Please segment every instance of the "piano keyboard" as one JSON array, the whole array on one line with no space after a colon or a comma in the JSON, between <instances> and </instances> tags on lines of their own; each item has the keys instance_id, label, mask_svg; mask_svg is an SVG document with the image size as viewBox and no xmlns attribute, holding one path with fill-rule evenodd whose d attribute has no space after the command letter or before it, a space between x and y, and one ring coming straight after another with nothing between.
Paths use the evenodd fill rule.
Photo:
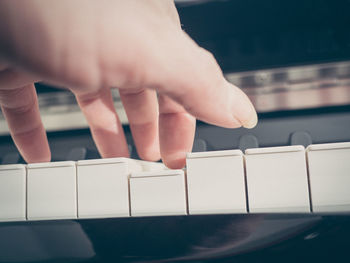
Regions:
<instances>
[{"instance_id":1,"label":"piano keyboard","mask_svg":"<svg viewBox=\"0 0 350 263\"><path fill-rule=\"evenodd\" d=\"M274 213L343 213L350 212L350 142L342 143L311 145L306 149L302 146L294 146L248 149L243 153L239 150L188 153L186 170L169 170L163 164L123 158L118 158L31 164L26 165L18 164L0 166L0 221L10 222L14 221L100 218L180 215L217 214Z\"/></svg>"}]
</instances>

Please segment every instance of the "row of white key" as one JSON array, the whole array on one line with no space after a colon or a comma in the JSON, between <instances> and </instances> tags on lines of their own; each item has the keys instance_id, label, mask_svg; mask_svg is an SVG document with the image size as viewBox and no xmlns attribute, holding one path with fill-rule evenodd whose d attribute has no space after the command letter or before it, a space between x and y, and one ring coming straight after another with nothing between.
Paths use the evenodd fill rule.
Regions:
<instances>
[{"instance_id":1,"label":"row of white key","mask_svg":"<svg viewBox=\"0 0 350 263\"><path fill-rule=\"evenodd\" d=\"M164 164L140 161L124 158L112 158L108 159L89 160L74 162L70 161L64 162L43 163L23 165L6 165L0 166L0 221L42 220L59 219L94 218L123 217L130 215L129 200L129 177L133 173L165 170Z\"/></svg>"},{"instance_id":2,"label":"row of white key","mask_svg":"<svg viewBox=\"0 0 350 263\"><path fill-rule=\"evenodd\" d=\"M187 157L187 171L186 176L182 170L168 170L161 164L121 158L22 165L0 165L0 221L63 219L90 218L200 214L247 213L262 213L285 212L289 213L310 212L350 212L350 143L311 145L306 150L301 146L248 149L244 154L238 150L195 153L189 153Z\"/></svg>"},{"instance_id":3,"label":"row of white key","mask_svg":"<svg viewBox=\"0 0 350 263\"><path fill-rule=\"evenodd\" d=\"M311 145L306 149L302 146L295 146L247 149L244 156L240 150L188 154L187 163L188 201L190 214L253 213L301 213L305 212L326 213L333 212L337 213L350 212L350 143L336 143L332 144Z\"/></svg>"}]
</instances>

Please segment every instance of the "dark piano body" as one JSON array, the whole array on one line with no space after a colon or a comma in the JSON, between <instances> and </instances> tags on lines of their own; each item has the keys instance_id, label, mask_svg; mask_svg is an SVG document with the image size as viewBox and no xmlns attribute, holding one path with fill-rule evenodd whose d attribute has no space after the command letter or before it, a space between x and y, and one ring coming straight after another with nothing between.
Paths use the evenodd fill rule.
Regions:
<instances>
[{"instance_id":1,"label":"dark piano body","mask_svg":"<svg viewBox=\"0 0 350 263\"><path fill-rule=\"evenodd\" d=\"M238 0L226 1L177 2L184 30L192 36L199 44L213 52L227 77L246 91L256 105L259 112L260 124L252 130L239 129L232 130L215 127L199 122L193 151L203 151L302 144L306 146L313 143L350 142L350 1L259 1ZM277 214L207 215L46 221L34 222L0 223L0 262L224 262L275 262L342 261L348 259L348 239L350 235L350 219L348 215ZM99 158L87 128L50 131L48 135L54 160L67 160ZM22 162L9 136L4 133L0 138L0 158L2 164ZM133 159L138 157L131 138L129 128L124 125ZM310 97L306 100L296 100L306 89ZM48 91L42 83L38 88L40 97ZM315 78L301 74L305 69L316 74Z\"/></svg>"}]
</instances>

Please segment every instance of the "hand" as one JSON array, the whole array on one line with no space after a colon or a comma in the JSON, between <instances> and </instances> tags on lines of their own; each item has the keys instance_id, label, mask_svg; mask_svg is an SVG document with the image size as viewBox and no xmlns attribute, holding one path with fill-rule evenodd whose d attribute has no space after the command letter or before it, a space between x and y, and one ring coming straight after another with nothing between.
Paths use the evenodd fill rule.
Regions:
<instances>
[{"instance_id":1,"label":"hand","mask_svg":"<svg viewBox=\"0 0 350 263\"><path fill-rule=\"evenodd\" d=\"M50 160L50 152L45 132L40 118L35 90L33 83L39 80L66 87L74 93L90 127L92 135L102 157L128 156L128 149L121 125L113 106L110 88L118 88L128 117L131 130L140 157L147 160L158 160L161 156L165 164L172 168L179 168L185 165L185 153L191 151L195 128L195 117L209 123L229 128L244 127L251 128L255 126L257 121L256 113L248 98L242 91L225 80L219 67L211 54L198 46L182 31L178 15L172 0L120 0L108 1L78 0L74 1L66 0L53 1L37 0L2 0L0 4L0 64L0 103L10 129L13 139L26 162L41 162Z\"/></svg>"}]
</instances>

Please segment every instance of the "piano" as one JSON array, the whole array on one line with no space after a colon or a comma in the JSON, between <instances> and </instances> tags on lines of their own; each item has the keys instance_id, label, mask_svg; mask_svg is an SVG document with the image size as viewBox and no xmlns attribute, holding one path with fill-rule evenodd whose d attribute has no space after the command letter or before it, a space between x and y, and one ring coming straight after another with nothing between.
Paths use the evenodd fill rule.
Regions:
<instances>
[{"instance_id":1,"label":"piano","mask_svg":"<svg viewBox=\"0 0 350 263\"><path fill-rule=\"evenodd\" d=\"M260 124L254 129L225 129L198 122L193 151L188 153L186 167L182 170L169 170L163 164L139 160L117 91L113 94L116 108L123 123L132 158L101 159L91 138L87 125L70 93L39 83L37 86L40 108L47 131L53 159L52 163L25 164L10 138L5 121L0 113L0 262L254 262L339 261L347 258L350 228L350 39L348 30L350 5L348 1L334 2L323 0L317 3L306 1L283 2L275 1L260 2L242 1L178 1L177 5L184 29L201 45L214 53L228 80L240 87L248 94L258 111Z\"/></svg>"},{"instance_id":2,"label":"piano","mask_svg":"<svg viewBox=\"0 0 350 263\"><path fill-rule=\"evenodd\" d=\"M244 156L240 150L215 151L187 153L186 171L167 169L164 164L141 161L125 158L118 158L42 163L4 165L0 166L0 221L13 222L12 221L108 218L123 217L164 216L212 214L299 213L335 214L350 213L350 142L346 143L318 144L308 146L306 152L303 146L291 146L247 149Z\"/></svg>"}]
</instances>

